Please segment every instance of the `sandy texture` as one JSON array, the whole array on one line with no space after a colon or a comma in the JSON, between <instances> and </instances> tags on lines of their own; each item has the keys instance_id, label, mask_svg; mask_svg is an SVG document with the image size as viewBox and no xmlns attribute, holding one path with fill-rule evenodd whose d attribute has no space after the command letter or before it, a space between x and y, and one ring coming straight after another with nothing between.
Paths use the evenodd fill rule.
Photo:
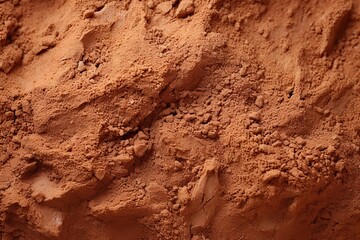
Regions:
<instances>
[{"instance_id":1,"label":"sandy texture","mask_svg":"<svg viewBox=\"0 0 360 240\"><path fill-rule=\"evenodd\" d=\"M359 239L360 230L360 2L347 0L207 0L124 0L120 1L50 0L0 0L0 240L89 239L103 240L150 239L190 239L194 240L241 239L245 240L268 239Z\"/></svg>"}]
</instances>

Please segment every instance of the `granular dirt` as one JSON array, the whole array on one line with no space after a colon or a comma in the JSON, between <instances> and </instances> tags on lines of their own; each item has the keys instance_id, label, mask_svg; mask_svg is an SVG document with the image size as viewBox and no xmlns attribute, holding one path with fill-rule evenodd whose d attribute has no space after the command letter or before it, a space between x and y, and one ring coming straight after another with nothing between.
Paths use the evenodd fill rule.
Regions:
<instances>
[{"instance_id":1,"label":"granular dirt","mask_svg":"<svg viewBox=\"0 0 360 240\"><path fill-rule=\"evenodd\" d=\"M340 239L360 239L360 2L347 0L207 0L96 0L0 0L0 238L4 240L87 239L107 240L130 239L190 239L194 240L231 239Z\"/></svg>"}]
</instances>

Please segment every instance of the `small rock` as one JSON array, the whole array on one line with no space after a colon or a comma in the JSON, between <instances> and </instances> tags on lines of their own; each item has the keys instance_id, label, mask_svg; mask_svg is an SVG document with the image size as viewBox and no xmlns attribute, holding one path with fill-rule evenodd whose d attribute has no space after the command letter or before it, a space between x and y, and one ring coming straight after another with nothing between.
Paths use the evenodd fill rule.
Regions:
<instances>
[{"instance_id":1,"label":"small rock","mask_svg":"<svg viewBox=\"0 0 360 240\"><path fill-rule=\"evenodd\" d=\"M241 27L240 22L237 21L235 24L235 26L234 26L236 31L239 31Z\"/></svg>"},{"instance_id":2,"label":"small rock","mask_svg":"<svg viewBox=\"0 0 360 240\"><path fill-rule=\"evenodd\" d=\"M4 115L7 120L14 120L15 118L14 112L10 111L7 111L7 113L6 111Z\"/></svg>"},{"instance_id":3,"label":"small rock","mask_svg":"<svg viewBox=\"0 0 360 240\"><path fill-rule=\"evenodd\" d=\"M260 144L258 148L259 148L259 151L264 153L267 154L271 154L275 152L275 150L272 146L264 144Z\"/></svg>"},{"instance_id":4,"label":"small rock","mask_svg":"<svg viewBox=\"0 0 360 240\"><path fill-rule=\"evenodd\" d=\"M324 110L320 107L314 107L314 108L316 111L317 112L320 114L323 114Z\"/></svg>"},{"instance_id":5,"label":"small rock","mask_svg":"<svg viewBox=\"0 0 360 240\"><path fill-rule=\"evenodd\" d=\"M44 36L40 39L36 43L33 48L33 52L37 55L39 55L45 52L50 48L54 48L52 47L56 46L56 39L55 35L46 35L48 36Z\"/></svg>"},{"instance_id":6,"label":"small rock","mask_svg":"<svg viewBox=\"0 0 360 240\"><path fill-rule=\"evenodd\" d=\"M248 116L249 119L254 121L259 122L261 119L260 112L252 112L254 113L250 113Z\"/></svg>"},{"instance_id":7,"label":"small rock","mask_svg":"<svg viewBox=\"0 0 360 240\"><path fill-rule=\"evenodd\" d=\"M175 119L173 115L169 115L165 117L165 122L170 123L174 122Z\"/></svg>"},{"instance_id":8,"label":"small rock","mask_svg":"<svg viewBox=\"0 0 360 240\"><path fill-rule=\"evenodd\" d=\"M134 154L136 157L140 157L144 156L146 152L148 149L148 141L142 140L137 140L136 142L135 140L134 146L134 150L133 148Z\"/></svg>"},{"instance_id":9,"label":"small rock","mask_svg":"<svg viewBox=\"0 0 360 240\"><path fill-rule=\"evenodd\" d=\"M111 159L114 160L112 161L118 162L124 165L130 165L134 163L134 158L128 154L121 154Z\"/></svg>"},{"instance_id":10,"label":"small rock","mask_svg":"<svg viewBox=\"0 0 360 240\"><path fill-rule=\"evenodd\" d=\"M276 147L280 147L283 143L280 141L278 140L274 142L271 146Z\"/></svg>"},{"instance_id":11,"label":"small rock","mask_svg":"<svg viewBox=\"0 0 360 240\"><path fill-rule=\"evenodd\" d=\"M332 145L331 145L326 149L326 153L329 155L333 155L334 154L336 150L334 146Z\"/></svg>"},{"instance_id":12,"label":"small rock","mask_svg":"<svg viewBox=\"0 0 360 240\"><path fill-rule=\"evenodd\" d=\"M166 14L170 12L173 6L172 1L166 1L164 2L163 2L157 5L156 10L157 8L157 11L163 14Z\"/></svg>"},{"instance_id":13,"label":"small rock","mask_svg":"<svg viewBox=\"0 0 360 240\"><path fill-rule=\"evenodd\" d=\"M203 168L200 179L197 182L192 189L191 198L189 205L189 210L192 214L191 215L191 232L194 232L194 234L201 232L208 227L215 213L216 207L219 203L220 191L220 181L218 175L220 164L216 159L209 159L204 162Z\"/></svg>"},{"instance_id":14,"label":"small rock","mask_svg":"<svg viewBox=\"0 0 360 240\"><path fill-rule=\"evenodd\" d=\"M152 203L158 203L163 202L168 200L167 191L163 186L156 182L150 182L146 187L145 189L148 194Z\"/></svg>"},{"instance_id":15,"label":"small rock","mask_svg":"<svg viewBox=\"0 0 360 240\"><path fill-rule=\"evenodd\" d=\"M86 10L86 12L85 10L83 14L84 18L90 18L94 17L94 11L92 10Z\"/></svg>"},{"instance_id":16,"label":"small rock","mask_svg":"<svg viewBox=\"0 0 360 240\"><path fill-rule=\"evenodd\" d=\"M203 115L205 116L202 117L202 123L207 123L211 120L212 116L211 114L207 113Z\"/></svg>"},{"instance_id":17,"label":"small rock","mask_svg":"<svg viewBox=\"0 0 360 240\"><path fill-rule=\"evenodd\" d=\"M175 161L174 164L175 168L180 169L184 168L183 167L183 166L179 161Z\"/></svg>"},{"instance_id":18,"label":"small rock","mask_svg":"<svg viewBox=\"0 0 360 240\"><path fill-rule=\"evenodd\" d=\"M80 165L88 171L91 172L92 170L92 166L91 162L85 162Z\"/></svg>"},{"instance_id":19,"label":"small rock","mask_svg":"<svg viewBox=\"0 0 360 240\"><path fill-rule=\"evenodd\" d=\"M34 155L29 153L30 154L25 154L24 157L23 155L21 159L25 161L30 162L34 159Z\"/></svg>"},{"instance_id":20,"label":"small rock","mask_svg":"<svg viewBox=\"0 0 360 240\"><path fill-rule=\"evenodd\" d=\"M315 163L314 166L315 169L319 171L322 169L323 165L320 163Z\"/></svg>"},{"instance_id":21,"label":"small rock","mask_svg":"<svg viewBox=\"0 0 360 240\"><path fill-rule=\"evenodd\" d=\"M44 36L41 40L41 45L45 47L49 47L50 48L56 46L56 40L54 36Z\"/></svg>"},{"instance_id":22,"label":"small rock","mask_svg":"<svg viewBox=\"0 0 360 240\"><path fill-rule=\"evenodd\" d=\"M180 208L180 204L175 204L171 207L175 210L178 210Z\"/></svg>"},{"instance_id":23,"label":"small rock","mask_svg":"<svg viewBox=\"0 0 360 240\"><path fill-rule=\"evenodd\" d=\"M301 137L299 136L300 137L296 137L295 140L296 143L302 146L306 145L306 141Z\"/></svg>"},{"instance_id":24,"label":"small rock","mask_svg":"<svg viewBox=\"0 0 360 240\"><path fill-rule=\"evenodd\" d=\"M79 61L78 63L78 67L77 68L79 72L82 72L86 70L86 67L83 61Z\"/></svg>"},{"instance_id":25,"label":"small rock","mask_svg":"<svg viewBox=\"0 0 360 240\"><path fill-rule=\"evenodd\" d=\"M36 194L32 195L33 199L38 203L42 203L45 199L45 196L41 193Z\"/></svg>"},{"instance_id":26,"label":"small rock","mask_svg":"<svg viewBox=\"0 0 360 240\"><path fill-rule=\"evenodd\" d=\"M247 75L248 67L249 66L243 66L239 71L240 76L245 77Z\"/></svg>"},{"instance_id":27,"label":"small rock","mask_svg":"<svg viewBox=\"0 0 360 240\"><path fill-rule=\"evenodd\" d=\"M104 180L106 175L106 169L104 168L97 168L96 170L95 168L93 172L95 177L100 181Z\"/></svg>"},{"instance_id":28,"label":"small rock","mask_svg":"<svg viewBox=\"0 0 360 240\"><path fill-rule=\"evenodd\" d=\"M21 137L19 135L15 135L14 137L13 135L12 142L19 144L21 143Z\"/></svg>"},{"instance_id":29,"label":"small rock","mask_svg":"<svg viewBox=\"0 0 360 240\"><path fill-rule=\"evenodd\" d=\"M179 5L175 13L176 17L181 18L185 18L193 14L195 10L194 3L194 1L192 0L182 0Z\"/></svg>"},{"instance_id":30,"label":"small rock","mask_svg":"<svg viewBox=\"0 0 360 240\"><path fill-rule=\"evenodd\" d=\"M291 143L287 140L284 140L283 143L286 147L287 146Z\"/></svg>"},{"instance_id":31,"label":"small rock","mask_svg":"<svg viewBox=\"0 0 360 240\"><path fill-rule=\"evenodd\" d=\"M187 188L185 187L181 187L178 192L177 196L178 198L178 202L181 204L186 204L190 199L190 195Z\"/></svg>"},{"instance_id":32,"label":"small rock","mask_svg":"<svg viewBox=\"0 0 360 240\"><path fill-rule=\"evenodd\" d=\"M264 174L263 178L263 182L267 183L273 180L274 179L276 179L280 177L281 175L281 171L274 169L268 171Z\"/></svg>"},{"instance_id":33,"label":"small rock","mask_svg":"<svg viewBox=\"0 0 360 240\"><path fill-rule=\"evenodd\" d=\"M264 97L260 95L259 97L258 95L255 101L255 105L260 108L262 108L264 104Z\"/></svg>"},{"instance_id":34,"label":"small rock","mask_svg":"<svg viewBox=\"0 0 360 240\"><path fill-rule=\"evenodd\" d=\"M291 175L292 175L296 178L299 178L300 176L304 176L303 172L298 169L298 168L295 167L293 168L289 171Z\"/></svg>"},{"instance_id":35,"label":"small rock","mask_svg":"<svg viewBox=\"0 0 360 240\"><path fill-rule=\"evenodd\" d=\"M147 3L147 7L150 9L154 9L156 7L155 3L151 0L149 0Z\"/></svg>"},{"instance_id":36,"label":"small rock","mask_svg":"<svg viewBox=\"0 0 360 240\"><path fill-rule=\"evenodd\" d=\"M327 146L324 144L319 144L316 146L316 150L317 149L321 151L325 150L326 148L327 150Z\"/></svg>"},{"instance_id":37,"label":"small rock","mask_svg":"<svg viewBox=\"0 0 360 240\"><path fill-rule=\"evenodd\" d=\"M159 213L163 216L165 216L165 217L170 215L170 212L166 209L163 210Z\"/></svg>"},{"instance_id":38,"label":"small rock","mask_svg":"<svg viewBox=\"0 0 360 240\"><path fill-rule=\"evenodd\" d=\"M338 172L342 172L344 170L345 166L345 161L343 160L339 160L335 165L335 170Z\"/></svg>"},{"instance_id":39,"label":"small rock","mask_svg":"<svg viewBox=\"0 0 360 240\"><path fill-rule=\"evenodd\" d=\"M227 17L229 22L233 24L235 23L236 19L235 15L232 13L230 13L230 15L229 13Z\"/></svg>"},{"instance_id":40,"label":"small rock","mask_svg":"<svg viewBox=\"0 0 360 240\"><path fill-rule=\"evenodd\" d=\"M190 122L196 119L196 116L191 114L187 114L184 116L184 120L188 122Z\"/></svg>"},{"instance_id":41,"label":"small rock","mask_svg":"<svg viewBox=\"0 0 360 240\"><path fill-rule=\"evenodd\" d=\"M0 55L0 71L2 71L6 73L10 72L16 65L20 63L23 56L23 53L21 49L15 45L12 44L5 47L3 51Z\"/></svg>"},{"instance_id":42,"label":"small rock","mask_svg":"<svg viewBox=\"0 0 360 240\"><path fill-rule=\"evenodd\" d=\"M143 140L149 140L149 136L144 133L143 131L139 131L138 134L138 139Z\"/></svg>"},{"instance_id":43,"label":"small rock","mask_svg":"<svg viewBox=\"0 0 360 240\"><path fill-rule=\"evenodd\" d=\"M210 139L214 139L218 137L218 134L216 130L211 130L206 133L206 134Z\"/></svg>"}]
</instances>

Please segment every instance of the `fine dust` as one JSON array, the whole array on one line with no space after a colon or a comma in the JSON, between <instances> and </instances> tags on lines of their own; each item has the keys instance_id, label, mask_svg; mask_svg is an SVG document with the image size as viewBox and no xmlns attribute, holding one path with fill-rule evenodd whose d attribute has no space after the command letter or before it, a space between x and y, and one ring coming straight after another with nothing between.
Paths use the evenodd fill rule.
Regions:
<instances>
[{"instance_id":1,"label":"fine dust","mask_svg":"<svg viewBox=\"0 0 360 240\"><path fill-rule=\"evenodd\" d=\"M242 0L95 0L0 0L0 240L96 239L101 240L151 239L227 240L360 239L360 2L355 0Z\"/></svg>"}]
</instances>

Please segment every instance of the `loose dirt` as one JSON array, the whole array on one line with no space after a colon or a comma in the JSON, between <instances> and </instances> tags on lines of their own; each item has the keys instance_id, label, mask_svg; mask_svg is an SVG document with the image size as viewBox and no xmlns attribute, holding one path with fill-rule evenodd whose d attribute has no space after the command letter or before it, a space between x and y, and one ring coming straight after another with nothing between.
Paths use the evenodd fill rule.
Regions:
<instances>
[{"instance_id":1,"label":"loose dirt","mask_svg":"<svg viewBox=\"0 0 360 240\"><path fill-rule=\"evenodd\" d=\"M5 240L86 239L108 240L127 239L190 239L194 240L237 239L360 239L360 2L347 0L242 0L124 0L120 1L100 0L0 0L0 238Z\"/></svg>"}]
</instances>

